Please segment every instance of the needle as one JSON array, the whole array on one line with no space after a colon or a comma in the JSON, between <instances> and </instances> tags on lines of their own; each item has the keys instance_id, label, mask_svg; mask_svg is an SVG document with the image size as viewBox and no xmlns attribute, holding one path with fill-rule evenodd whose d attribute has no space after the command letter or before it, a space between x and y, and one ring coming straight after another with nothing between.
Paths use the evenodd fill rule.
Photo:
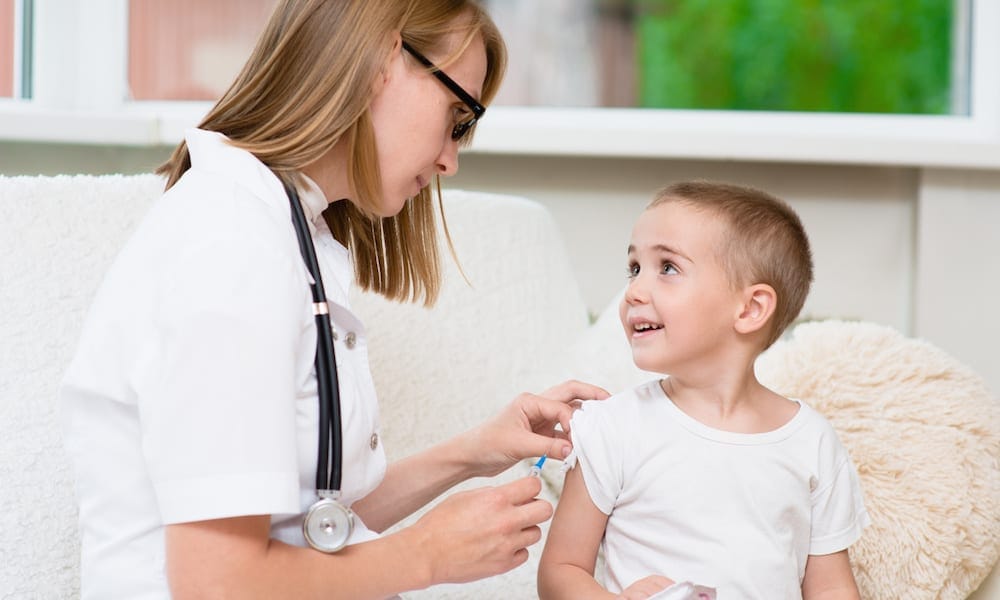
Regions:
<instances>
[{"instance_id":1,"label":"needle","mask_svg":"<svg viewBox=\"0 0 1000 600\"><path fill-rule=\"evenodd\" d=\"M547 455L542 455L534 465L530 469L530 476L536 477L540 477L541 469L547 459Z\"/></svg>"}]
</instances>

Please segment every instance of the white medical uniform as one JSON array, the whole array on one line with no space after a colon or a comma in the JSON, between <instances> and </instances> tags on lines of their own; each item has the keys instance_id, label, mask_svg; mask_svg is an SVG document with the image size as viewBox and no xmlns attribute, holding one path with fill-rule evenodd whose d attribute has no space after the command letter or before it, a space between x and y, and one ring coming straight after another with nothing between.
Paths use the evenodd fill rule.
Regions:
<instances>
[{"instance_id":1,"label":"white medical uniform","mask_svg":"<svg viewBox=\"0 0 1000 600\"><path fill-rule=\"evenodd\" d=\"M300 522L315 496L318 426L318 404L314 362L317 338L309 285L311 279L301 257L284 189L275 175L251 154L232 146L218 133L191 129L186 136L192 167L153 207L115 261L94 300L60 394L66 424L67 446L76 470L82 547L82 598L169 598L164 568L164 524L249 515L271 514L271 537L305 547ZM348 251L332 237L321 215L328 202L315 184L306 178L300 197L312 233L333 322L343 425L343 501L347 506L373 491L384 477L387 462L379 439L378 408L369 369L364 329L347 304L354 273ZM357 517L351 544L375 537Z\"/></svg>"},{"instance_id":2,"label":"white medical uniform","mask_svg":"<svg viewBox=\"0 0 1000 600\"><path fill-rule=\"evenodd\" d=\"M640 578L655 574L716 588L719 600L788 600L801 598L801 583L808 556L835 553L855 543L869 522L855 468L831 425L823 416L800 401L798 413L780 429L758 434L733 433L710 428L681 411L665 394L657 380L599 402L587 401L571 419L574 453L590 497L596 507L609 516L602 544L606 562L605 587L616 594Z\"/></svg>"}]
</instances>

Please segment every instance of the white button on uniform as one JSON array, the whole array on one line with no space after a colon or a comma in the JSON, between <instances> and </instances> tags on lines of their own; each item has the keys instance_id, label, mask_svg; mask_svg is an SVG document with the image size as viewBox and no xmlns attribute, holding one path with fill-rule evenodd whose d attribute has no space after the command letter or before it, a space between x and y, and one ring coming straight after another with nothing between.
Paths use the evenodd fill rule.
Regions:
<instances>
[{"instance_id":1,"label":"white button on uniform","mask_svg":"<svg viewBox=\"0 0 1000 600\"><path fill-rule=\"evenodd\" d=\"M373 451L377 448L379 440L379 437L377 433L373 433L371 436L370 441L370 447Z\"/></svg>"},{"instance_id":2,"label":"white button on uniform","mask_svg":"<svg viewBox=\"0 0 1000 600\"><path fill-rule=\"evenodd\" d=\"M353 349L356 344L356 336L355 332L348 332L345 337L345 344L348 349Z\"/></svg>"}]
</instances>

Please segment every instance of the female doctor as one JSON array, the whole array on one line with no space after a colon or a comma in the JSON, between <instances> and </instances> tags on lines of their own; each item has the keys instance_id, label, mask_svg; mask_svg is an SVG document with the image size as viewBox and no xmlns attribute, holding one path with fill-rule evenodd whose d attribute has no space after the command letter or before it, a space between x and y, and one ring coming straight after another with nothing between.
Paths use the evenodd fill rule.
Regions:
<instances>
[{"instance_id":1,"label":"female doctor","mask_svg":"<svg viewBox=\"0 0 1000 600\"><path fill-rule=\"evenodd\" d=\"M110 269L94 301L61 393L80 506L83 598L381 598L443 582L464 582L504 572L522 563L552 511L534 478L452 495L410 526L385 537L376 535L464 479L497 474L525 456L565 456L570 444L553 430L557 422L567 426L574 398L606 398L606 391L578 382L567 382L539 395L522 394L489 423L387 467L362 327L347 305L351 281L393 299L434 301L440 284L432 198L427 184L457 171L457 151L496 92L505 66L505 48L495 26L473 0L282 0L235 83L161 168L168 187Z\"/></svg>"}]
</instances>

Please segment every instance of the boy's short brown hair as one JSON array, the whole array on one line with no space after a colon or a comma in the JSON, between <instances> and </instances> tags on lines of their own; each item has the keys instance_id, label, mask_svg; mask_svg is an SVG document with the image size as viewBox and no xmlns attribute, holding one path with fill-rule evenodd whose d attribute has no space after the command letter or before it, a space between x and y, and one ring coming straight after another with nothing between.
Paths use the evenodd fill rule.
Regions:
<instances>
[{"instance_id":1,"label":"boy's short brown hair","mask_svg":"<svg viewBox=\"0 0 1000 600\"><path fill-rule=\"evenodd\" d=\"M675 201L696 208L710 211L725 220L725 236L718 250L717 255L734 289L760 283L770 285L776 292L777 302L765 348L769 347L795 319L801 311L813 279L813 266L810 245L804 228L796 212L783 201L765 192L749 187L698 180L675 183L660 190L647 208Z\"/></svg>"}]
</instances>

